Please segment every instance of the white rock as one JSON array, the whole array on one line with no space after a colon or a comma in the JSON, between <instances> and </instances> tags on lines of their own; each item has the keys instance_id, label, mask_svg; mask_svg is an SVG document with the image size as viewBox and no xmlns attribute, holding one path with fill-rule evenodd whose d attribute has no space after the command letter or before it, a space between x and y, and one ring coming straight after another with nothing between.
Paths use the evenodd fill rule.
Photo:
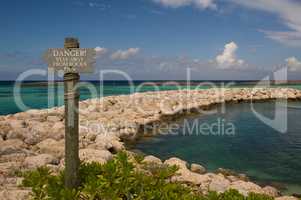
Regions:
<instances>
[{"instance_id":1,"label":"white rock","mask_svg":"<svg viewBox=\"0 0 301 200\"><path fill-rule=\"evenodd\" d=\"M97 135L97 136L95 140L95 144L91 146L96 146L93 148L100 149L105 149L109 150L113 152L117 152L121 151L125 149L124 145L120 140L118 137L111 135L105 134Z\"/></svg>"},{"instance_id":2,"label":"white rock","mask_svg":"<svg viewBox=\"0 0 301 200\"><path fill-rule=\"evenodd\" d=\"M262 188L264 194L265 194L272 197L278 197L279 196L279 192L276 188L269 186L265 186L267 187Z\"/></svg>"},{"instance_id":3,"label":"white rock","mask_svg":"<svg viewBox=\"0 0 301 200\"><path fill-rule=\"evenodd\" d=\"M14 128L14 129L8 132L6 136L6 139L17 139L24 140L28 135L32 134L29 130L28 128Z\"/></svg>"},{"instance_id":4,"label":"white rock","mask_svg":"<svg viewBox=\"0 0 301 200\"><path fill-rule=\"evenodd\" d=\"M3 172L7 174L9 174L9 172L14 172L12 171L20 170L22 165L22 163L20 162L3 162L5 163L0 163L0 170L3 174Z\"/></svg>"},{"instance_id":5,"label":"white rock","mask_svg":"<svg viewBox=\"0 0 301 200\"><path fill-rule=\"evenodd\" d=\"M209 185L209 191L214 191L220 193L224 193L228 188L231 182L222 175L215 175L212 180L210 184Z\"/></svg>"},{"instance_id":6,"label":"white rock","mask_svg":"<svg viewBox=\"0 0 301 200\"><path fill-rule=\"evenodd\" d=\"M26 124L24 120L9 120L8 122L11 127L15 129L25 128Z\"/></svg>"},{"instance_id":7,"label":"white rock","mask_svg":"<svg viewBox=\"0 0 301 200\"><path fill-rule=\"evenodd\" d=\"M232 182L233 182L241 180L237 177L232 175L228 176L227 175L227 179L231 181Z\"/></svg>"},{"instance_id":8,"label":"white rock","mask_svg":"<svg viewBox=\"0 0 301 200\"><path fill-rule=\"evenodd\" d=\"M27 147L25 143L22 141L18 139L10 139L12 140L7 140L0 142L0 154L4 154L3 155L19 152L26 148Z\"/></svg>"},{"instance_id":9,"label":"white rock","mask_svg":"<svg viewBox=\"0 0 301 200\"><path fill-rule=\"evenodd\" d=\"M48 116L47 119L48 122L60 122L61 120L61 118L57 116Z\"/></svg>"},{"instance_id":10,"label":"white rock","mask_svg":"<svg viewBox=\"0 0 301 200\"><path fill-rule=\"evenodd\" d=\"M28 200L30 196L30 191L28 190L18 190L20 189L12 190L5 189L1 191L0 192L0 199L5 200Z\"/></svg>"},{"instance_id":11,"label":"white rock","mask_svg":"<svg viewBox=\"0 0 301 200\"><path fill-rule=\"evenodd\" d=\"M254 193L258 193L263 194L263 192L262 188L254 183L250 182L240 181L235 181L234 183L233 181L228 189L235 189L239 191L239 193L240 193L245 196L248 196L248 194L253 192Z\"/></svg>"},{"instance_id":12,"label":"white rock","mask_svg":"<svg viewBox=\"0 0 301 200\"><path fill-rule=\"evenodd\" d=\"M42 154L35 156L27 157L24 162L23 165L28 168L33 169L40 167L45 166L48 164L58 164L58 160L53 156L48 154Z\"/></svg>"},{"instance_id":13,"label":"white rock","mask_svg":"<svg viewBox=\"0 0 301 200\"><path fill-rule=\"evenodd\" d=\"M278 197L274 199L276 200L300 200L298 198L291 196L281 196L283 197Z\"/></svg>"},{"instance_id":14,"label":"white rock","mask_svg":"<svg viewBox=\"0 0 301 200\"><path fill-rule=\"evenodd\" d=\"M206 173L206 168L201 165L197 164L191 164L191 171L197 173L202 174Z\"/></svg>"},{"instance_id":15,"label":"white rock","mask_svg":"<svg viewBox=\"0 0 301 200\"><path fill-rule=\"evenodd\" d=\"M38 116L45 113L46 109L44 110L33 109L26 111L26 113L32 116Z\"/></svg>"},{"instance_id":16,"label":"white rock","mask_svg":"<svg viewBox=\"0 0 301 200\"><path fill-rule=\"evenodd\" d=\"M49 133L49 137L55 140L59 140L64 139L65 133L65 127L63 122L55 122L52 128L50 129L52 130L50 135Z\"/></svg>"},{"instance_id":17,"label":"white rock","mask_svg":"<svg viewBox=\"0 0 301 200\"><path fill-rule=\"evenodd\" d=\"M209 182L209 177L204 175L201 175L197 173L191 172L190 170L182 168L177 171L176 175L172 177L172 181L174 182L187 183L195 185L203 185Z\"/></svg>"},{"instance_id":18,"label":"white rock","mask_svg":"<svg viewBox=\"0 0 301 200\"><path fill-rule=\"evenodd\" d=\"M36 145L39 149L39 152L45 154L50 154L56 157L57 158L61 158L64 154L64 147L65 143L64 140L58 141L57 141L53 139L47 139L41 142Z\"/></svg>"},{"instance_id":19,"label":"white rock","mask_svg":"<svg viewBox=\"0 0 301 200\"><path fill-rule=\"evenodd\" d=\"M146 164L150 163L154 163L160 165L162 164L162 161L158 158L154 156L150 155L151 156L146 156L143 160L142 162L144 163L148 163Z\"/></svg>"},{"instance_id":20,"label":"white rock","mask_svg":"<svg viewBox=\"0 0 301 200\"><path fill-rule=\"evenodd\" d=\"M81 149L79 152L79 156L81 161L88 162L98 162L102 164L103 164L112 159L113 157L111 153L109 151L105 150L86 149Z\"/></svg>"},{"instance_id":21,"label":"white rock","mask_svg":"<svg viewBox=\"0 0 301 200\"><path fill-rule=\"evenodd\" d=\"M180 168L178 169L187 169L187 162L175 157L171 158L165 161L164 164L168 165L169 166L176 166Z\"/></svg>"},{"instance_id":22,"label":"white rock","mask_svg":"<svg viewBox=\"0 0 301 200\"><path fill-rule=\"evenodd\" d=\"M27 132L27 135L25 135L24 142L27 144L32 146L35 145L40 142L42 138L41 138L39 134L34 134L30 132Z\"/></svg>"}]
</instances>

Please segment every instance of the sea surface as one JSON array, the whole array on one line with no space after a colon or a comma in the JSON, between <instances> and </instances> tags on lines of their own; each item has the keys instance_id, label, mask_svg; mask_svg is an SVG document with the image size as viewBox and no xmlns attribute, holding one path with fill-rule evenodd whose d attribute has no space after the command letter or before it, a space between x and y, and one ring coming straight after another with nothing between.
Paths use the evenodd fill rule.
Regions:
<instances>
[{"instance_id":1,"label":"sea surface","mask_svg":"<svg viewBox=\"0 0 301 200\"><path fill-rule=\"evenodd\" d=\"M254 114L247 103L227 105L225 112L218 112L213 114L197 116L178 123L181 128L193 123L202 124L207 123L209 127L213 127L211 130L201 129L202 135L199 129L192 129L192 134L183 136L183 128L176 129L174 134L162 135L152 138L143 139L138 143L136 147L146 153L155 155L163 159L175 156L179 157L190 162L199 163L205 166L208 170L213 171L220 167L234 170L238 172L245 173L253 179L263 184L271 184L282 188L285 193L301 193L301 125L300 121L301 117L301 103L289 103L288 110L288 130L284 133L280 133L258 119ZM25 109L41 109L50 107L63 105L63 95L64 91L62 83L53 84L49 87L45 82L27 82L23 84L18 94L14 82L10 81L0 81L0 115L13 114L24 110L17 105L16 100L22 101L27 107ZM170 85L164 85L162 81L157 81L155 86L147 84L141 87L141 83L147 81L135 81L131 87L126 81L107 81L103 83L95 82L89 82L95 90L92 95L89 90L84 88L80 89L81 96L81 100L97 97L127 94L138 92L161 90L190 89L206 89L211 87L207 85L197 87L198 81L194 82L191 86L187 87L183 81L180 87ZM266 103L257 103L254 105L257 112L271 118L273 117L275 108L273 103L270 102ZM243 82L237 82L231 87L254 87L255 83ZM301 89L301 84L289 84L291 85L271 86L274 87L288 87ZM223 130L219 130L218 134L210 134L210 132L215 132L218 126L224 126ZM224 134L232 131L229 124L232 124L235 128L234 134ZM222 82L216 81L215 84L221 86Z\"/></svg>"},{"instance_id":2,"label":"sea surface","mask_svg":"<svg viewBox=\"0 0 301 200\"><path fill-rule=\"evenodd\" d=\"M63 99L64 91L63 83L61 82L48 86L46 82L36 81L28 81L23 83L19 93L14 81L0 81L0 115L3 115L15 113L30 109L39 109L63 105L64 103ZM101 83L96 81L91 81L86 84L92 85L95 91L91 93L87 88L83 82L83 88L80 88L80 99L83 100L96 97L117 95L130 94L136 92L140 92L162 90L194 89L207 89L213 86L212 84L217 87L223 87L229 85L232 87L254 87L256 83L248 81L191 81L190 86L187 86L187 82L183 81L177 81L180 86L176 86L172 81L134 81L131 84L127 81L105 81ZM271 86L274 87L289 87L299 89L301 89L301 84L291 84L287 85ZM21 101L27 108L21 108L17 104L17 100ZM211 82L208 86L207 82Z\"/></svg>"},{"instance_id":3,"label":"sea surface","mask_svg":"<svg viewBox=\"0 0 301 200\"><path fill-rule=\"evenodd\" d=\"M145 138L139 141L135 148L136 148L147 154L151 154L157 156L162 159L165 159L176 156L191 163L198 163L203 165L210 171L214 171L220 168L230 169L236 172L247 174L253 181L257 181L259 184L276 186L286 194L301 193L301 125L300 121L301 117L301 102L290 102L287 109L288 119L288 130L282 133L272 128L256 117L251 108L249 103L232 104L226 105L225 113L220 110L216 113L207 115L203 115L178 122L180 128L174 128L168 131L167 130L160 132L159 136L151 138ZM263 103L255 103L254 108L257 112L272 119L274 117L275 105L272 101ZM281 115L287 110L282 106Z\"/></svg>"}]
</instances>

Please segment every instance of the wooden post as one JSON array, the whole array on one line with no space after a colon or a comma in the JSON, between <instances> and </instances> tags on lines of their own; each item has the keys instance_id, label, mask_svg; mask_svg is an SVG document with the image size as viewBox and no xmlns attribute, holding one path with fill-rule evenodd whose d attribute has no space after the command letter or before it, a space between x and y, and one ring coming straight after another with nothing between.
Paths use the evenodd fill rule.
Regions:
<instances>
[{"instance_id":1,"label":"wooden post","mask_svg":"<svg viewBox=\"0 0 301 200\"><path fill-rule=\"evenodd\" d=\"M79 181L78 173L79 167L79 117L78 109L79 103L79 93L77 89L76 90L76 85L79 81L80 77L78 73L68 72L64 74L64 90L65 112L65 186L70 189L78 187ZM79 43L77 39L73 38L66 38L65 41L64 47L68 49L71 48L79 48Z\"/></svg>"}]
</instances>

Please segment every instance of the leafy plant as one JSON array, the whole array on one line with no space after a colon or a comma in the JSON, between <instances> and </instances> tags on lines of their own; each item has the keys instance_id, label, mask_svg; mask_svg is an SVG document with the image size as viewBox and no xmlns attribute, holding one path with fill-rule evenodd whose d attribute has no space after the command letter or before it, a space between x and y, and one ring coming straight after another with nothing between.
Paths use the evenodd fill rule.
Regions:
<instances>
[{"instance_id":1,"label":"leafy plant","mask_svg":"<svg viewBox=\"0 0 301 200\"><path fill-rule=\"evenodd\" d=\"M44 167L38 169L34 171L25 173L24 178L23 185L32 188L33 200L121 200L176 200L180 199L187 200L271 200L272 198L263 195L251 194L246 198L234 190L230 190L222 194L210 193L206 196L198 194L187 187L185 187L178 183L174 183L170 182L170 178L176 173L178 167L169 167L164 165L150 164L139 165L140 167L136 167L130 162L126 153L118 153L115 158L103 165L96 163L81 163L79 171L80 181L79 187L75 190L69 190L64 187L64 172L56 176L51 174L50 170Z\"/></svg>"}]
</instances>

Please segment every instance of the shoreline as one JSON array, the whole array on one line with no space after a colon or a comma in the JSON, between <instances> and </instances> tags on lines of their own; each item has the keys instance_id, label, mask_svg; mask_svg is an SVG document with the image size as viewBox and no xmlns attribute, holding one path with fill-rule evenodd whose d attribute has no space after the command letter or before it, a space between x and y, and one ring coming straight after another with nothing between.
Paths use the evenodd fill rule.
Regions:
<instances>
[{"instance_id":1,"label":"shoreline","mask_svg":"<svg viewBox=\"0 0 301 200\"><path fill-rule=\"evenodd\" d=\"M257 180L256 177L250 175L245 171L227 167L219 166L219 168L213 169L208 169L208 172L213 173L218 173L221 169L232 173L237 176L237 175L242 174L246 176L250 180L254 183L263 187L267 185L274 187L281 192L284 192L284 194L298 194L299 197L301 189L301 185L296 183L285 183L281 181L277 181ZM163 140L168 140L169 134L164 134L164 130L160 133L161 130L153 132L152 134L143 135L133 142L125 143L126 147L128 147L128 150L133 152L147 156L148 155L152 155L164 160L170 158L167 156L163 156L163 157L158 154L153 155L152 153L143 152L145 151L135 145L140 142L143 144L149 141L154 141L162 139ZM207 117L199 113L190 113L179 116L175 119L163 121L163 125L172 124L181 124L187 119L193 119L201 117ZM270 99L268 100L257 100L256 103L275 103L276 100ZM209 110L221 107L221 105L218 104L214 105L213 104ZM230 102L226 105L237 105L239 102ZM290 188L297 188L300 190L297 192L292 192ZM288 102L301 102L300 100L288 100ZM202 162L193 162L197 164L202 165ZM242 103L248 103L248 101L243 101ZM207 165L203 165L206 169L207 169ZM188 162L184 157L183 160ZM296 189L292 191L298 191ZM157 125L160 127L160 124Z\"/></svg>"},{"instance_id":2,"label":"shoreline","mask_svg":"<svg viewBox=\"0 0 301 200\"><path fill-rule=\"evenodd\" d=\"M188 91L184 90L136 93L131 95L110 96L99 99L89 99L80 102L80 159L86 161L97 161L103 163L112 158L116 152L126 150L127 142L134 142L141 137L141 132L147 126L161 122L172 121L180 117L183 117L190 113L198 113L202 110L207 110L218 104L231 102L236 103L244 101L264 101L278 99L301 100L301 90L297 90L289 88L258 88L254 89L246 88L233 88L222 91L213 89ZM21 190L15 186L19 180L15 177L11 177L11 170L27 170L46 165L55 171L63 168L64 144L64 124L63 107L56 107L54 108L39 110L31 110L24 112L4 116L0 116L0 198L2 189L5 192ZM175 179L180 182L192 182L197 183L200 187L207 186L202 190L211 189L220 190L222 185L218 184L213 187L216 178L218 183L223 183L230 187L237 187L243 191L265 192L275 196L275 191L271 187L263 188L251 182L246 181L235 186L235 183L242 180L229 181L227 177L210 173L204 174L198 174L187 169L181 172L180 176ZM180 159L174 159L175 163L181 163Z\"/></svg>"}]
</instances>

